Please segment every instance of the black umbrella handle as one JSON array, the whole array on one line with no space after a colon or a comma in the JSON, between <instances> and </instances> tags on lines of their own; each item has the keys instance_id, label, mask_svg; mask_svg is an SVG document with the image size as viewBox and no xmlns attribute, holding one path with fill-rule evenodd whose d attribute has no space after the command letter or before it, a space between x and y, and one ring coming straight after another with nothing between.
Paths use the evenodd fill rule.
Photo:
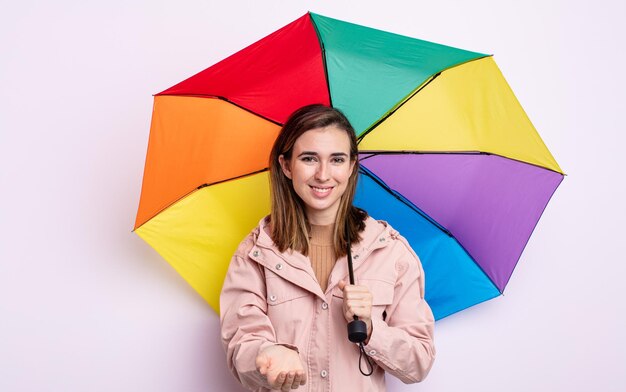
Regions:
<instances>
[{"instance_id":1,"label":"black umbrella handle","mask_svg":"<svg viewBox=\"0 0 626 392\"><path fill-rule=\"evenodd\" d=\"M365 322L361 320L356 315L352 317L354 320L348 323L347 327L348 331L348 337L351 342L358 344L359 348L359 370L363 376L371 376L374 370L373 365L365 351L363 342L367 339L367 327ZM346 226L347 252L347 258L349 274L349 283L354 286L355 283L351 252L350 234L349 233L347 223ZM362 367L362 358L365 358L367 372L364 371Z\"/></svg>"},{"instance_id":2,"label":"black umbrella handle","mask_svg":"<svg viewBox=\"0 0 626 392\"><path fill-rule=\"evenodd\" d=\"M367 327L365 322L361 320L356 316L354 316L354 320L348 323L348 337L351 342L356 343L360 343L364 342L367 338Z\"/></svg>"},{"instance_id":3,"label":"black umbrella handle","mask_svg":"<svg viewBox=\"0 0 626 392\"><path fill-rule=\"evenodd\" d=\"M351 342L356 343L360 343L364 342L367 338L367 327L365 322L361 320L356 316L353 316L354 320L348 323L347 330L348 328L348 337ZM354 285L355 283L352 260L350 239L348 231L346 226L347 242L347 258L349 274L349 281L350 285Z\"/></svg>"}]
</instances>

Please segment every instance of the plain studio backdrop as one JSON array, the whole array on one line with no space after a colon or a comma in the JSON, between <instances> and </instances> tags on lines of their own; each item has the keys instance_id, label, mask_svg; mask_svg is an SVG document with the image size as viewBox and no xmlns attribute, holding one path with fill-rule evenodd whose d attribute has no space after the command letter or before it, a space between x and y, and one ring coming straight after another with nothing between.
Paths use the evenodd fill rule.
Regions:
<instances>
[{"instance_id":1,"label":"plain studio backdrop","mask_svg":"<svg viewBox=\"0 0 626 392\"><path fill-rule=\"evenodd\" d=\"M0 9L0 301L0 391L241 391L227 369L220 342L218 316L156 252L131 231L139 198L154 95L303 15L307 11L478 52L491 53L551 152L568 175L554 195L521 258L504 296L444 319L436 325L437 360L426 382L406 386L389 376L390 391L626 391L626 309L622 287L626 272L624 250L624 144L625 38L623 1L352 1L91 1L2 1Z\"/></svg>"}]
</instances>

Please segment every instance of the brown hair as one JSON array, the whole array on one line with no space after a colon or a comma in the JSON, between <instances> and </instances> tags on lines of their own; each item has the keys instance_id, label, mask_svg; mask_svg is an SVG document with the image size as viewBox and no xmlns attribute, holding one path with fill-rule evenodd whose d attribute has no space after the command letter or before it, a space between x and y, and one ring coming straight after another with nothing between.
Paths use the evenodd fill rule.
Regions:
<instances>
[{"instance_id":1,"label":"brown hair","mask_svg":"<svg viewBox=\"0 0 626 392\"><path fill-rule=\"evenodd\" d=\"M359 233L364 230L367 213L363 210L357 208L352 205L356 189L359 165L357 141L354 130L344 114L334 108L318 104L303 107L295 111L289 118L281 130L272 148L269 165L271 192L271 238L281 252L290 249L298 251L308 256L309 244L309 224L302 201L295 191L290 179L283 173L279 160L281 154L286 161L290 160L295 142L301 135L310 130L334 125L347 132L350 141L350 160L355 163L345 191L341 198L334 229L333 240L333 245L336 258L346 255L348 241L352 243L358 243L361 239Z\"/></svg>"}]
</instances>

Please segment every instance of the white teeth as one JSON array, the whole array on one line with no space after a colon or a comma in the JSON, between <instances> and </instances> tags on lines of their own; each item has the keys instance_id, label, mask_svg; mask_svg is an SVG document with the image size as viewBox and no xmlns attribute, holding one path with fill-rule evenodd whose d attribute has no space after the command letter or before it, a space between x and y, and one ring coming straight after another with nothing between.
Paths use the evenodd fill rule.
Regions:
<instances>
[{"instance_id":1,"label":"white teeth","mask_svg":"<svg viewBox=\"0 0 626 392\"><path fill-rule=\"evenodd\" d=\"M310 187L315 191L321 193L326 193L333 189L331 188L324 188Z\"/></svg>"}]
</instances>

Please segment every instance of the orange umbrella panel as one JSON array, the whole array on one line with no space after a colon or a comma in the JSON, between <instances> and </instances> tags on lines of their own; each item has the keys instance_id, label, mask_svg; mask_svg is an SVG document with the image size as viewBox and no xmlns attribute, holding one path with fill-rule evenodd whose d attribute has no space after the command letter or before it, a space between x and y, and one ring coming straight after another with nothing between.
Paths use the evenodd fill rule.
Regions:
<instances>
[{"instance_id":1,"label":"orange umbrella panel","mask_svg":"<svg viewBox=\"0 0 626 392\"><path fill-rule=\"evenodd\" d=\"M135 229L175 202L201 186L217 183L264 170L267 166L267 160L274 140L280 129L278 125L222 100L213 98L170 96L156 96L155 100L140 203L136 221Z\"/></svg>"}]
</instances>

